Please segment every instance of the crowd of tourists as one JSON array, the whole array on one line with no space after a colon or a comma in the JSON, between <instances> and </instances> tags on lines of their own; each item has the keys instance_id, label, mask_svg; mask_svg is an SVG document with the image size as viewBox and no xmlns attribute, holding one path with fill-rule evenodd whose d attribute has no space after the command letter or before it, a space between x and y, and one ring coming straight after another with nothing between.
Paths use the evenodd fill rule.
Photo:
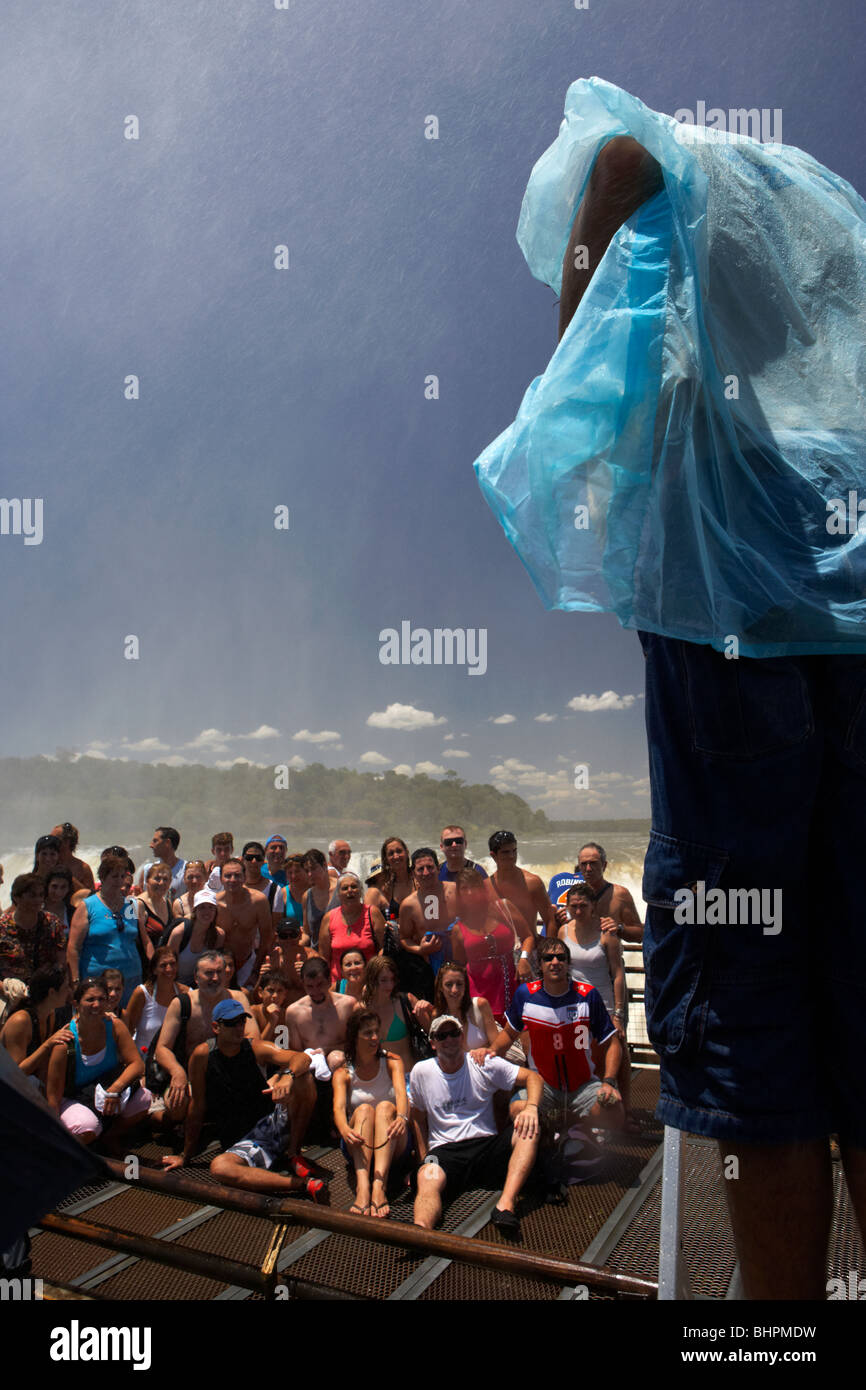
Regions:
<instances>
[{"instance_id":1,"label":"crowd of tourists","mask_svg":"<svg viewBox=\"0 0 866 1390\"><path fill-rule=\"evenodd\" d=\"M279 833L235 847L231 832L214 834L208 858L184 860L177 829L160 825L150 841L150 855L138 869L122 845L105 847L95 871L77 855L78 830L67 821L36 841L33 870L12 880L11 907L0 915L0 1041L71 1134L114 1155L156 1135L171 1151L161 1160L167 1169L184 1167L216 1141L210 1172L223 1183L273 1195L300 1193L327 1203L330 1172L302 1152L311 1142L341 1145L354 1191L353 1212L386 1219L393 1196L414 1181L414 1220L432 1229L446 1202L472 1186L501 1188L491 1219L508 1238L519 1238L518 1196L535 1168L551 1201L565 1200L565 1185L602 1172L608 1131L640 1128L631 1112L624 941L641 942L642 925L629 890L606 879L606 852L594 841L580 846L573 872L557 874L549 884L519 865L516 835L500 829L488 838L491 873L469 857L463 827L445 826L436 849L389 836L363 882L349 867L353 851L346 840L292 854Z\"/></svg>"}]
</instances>

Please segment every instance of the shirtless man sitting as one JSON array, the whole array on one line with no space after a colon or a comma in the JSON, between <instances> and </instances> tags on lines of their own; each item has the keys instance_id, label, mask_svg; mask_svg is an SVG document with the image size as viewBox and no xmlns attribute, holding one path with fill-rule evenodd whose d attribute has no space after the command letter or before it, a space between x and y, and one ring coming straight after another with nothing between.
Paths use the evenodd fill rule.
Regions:
<instances>
[{"instance_id":1,"label":"shirtless man sitting","mask_svg":"<svg viewBox=\"0 0 866 1390\"><path fill-rule=\"evenodd\" d=\"M643 938L643 926L631 894L626 887L607 881L605 875L607 860L604 849L598 843L588 842L579 849L577 866L592 894L595 915L601 919L613 919L613 926L607 927L602 922L603 930L615 930L617 934L627 941L641 943Z\"/></svg>"},{"instance_id":2,"label":"shirtless man sitting","mask_svg":"<svg viewBox=\"0 0 866 1390\"><path fill-rule=\"evenodd\" d=\"M244 885L244 866L241 859L233 857L226 860L221 869L222 892L217 896L217 923L226 933L225 946L235 957L238 986L254 988L262 960L271 948L274 938L272 914L265 894Z\"/></svg>"},{"instance_id":3,"label":"shirtless man sitting","mask_svg":"<svg viewBox=\"0 0 866 1390\"><path fill-rule=\"evenodd\" d=\"M176 998L170 1003L163 1022L155 1052L156 1061L169 1074L170 1080L164 1095L168 1123L174 1124L182 1120L187 1110L189 1091L187 1071L188 1060L195 1047L213 1036L212 1019L213 1010L218 1003L231 998L241 1003L246 1011L247 1001L243 992L225 988L223 955L217 951L206 951L197 959L195 973L196 987L188 994L190 1013L186 1026L182 1060L174 1051L182 1026L181 998ZM251 1039L259 1039L259 1030L254 1020L250 1017L245 1024L245 1035Z\"/></svg>"},{"instance_id":4,"label":"shirtless man sitting","mask_svg":"<svg viewBox=\"0 0 866 1390\"><path fill-rule=\"evenodd\" d=\"M324 960L314 956L306 959L299 974L307 994L286 1010L286 1022L290 1033L286 1044L293 1050L306 1051L313 1061L313 1071L318 1080L327 1081L333 1071L345 1062L343 1046L348 1018L358 1005L352 997L339 994L329 988L329 975Z\"/></svg>"},{"instance_id":5,"label":"shirtless man sitting","mask_svg":"<svg viewBox=\"0 0 866 1390\"><path fill-rule=\"evenodd\" d=\"M541 916L545 935L556 936L559 928L556 911L551 903L541 879L537 875L517 867L518 848L516 838L512 832L500 829L489 837L489 851L496 864L496 871L491 875L490 882L495 897L512 903L527 923L534 936L537 931L537 917Z\"/></svg>"}]
</instances>

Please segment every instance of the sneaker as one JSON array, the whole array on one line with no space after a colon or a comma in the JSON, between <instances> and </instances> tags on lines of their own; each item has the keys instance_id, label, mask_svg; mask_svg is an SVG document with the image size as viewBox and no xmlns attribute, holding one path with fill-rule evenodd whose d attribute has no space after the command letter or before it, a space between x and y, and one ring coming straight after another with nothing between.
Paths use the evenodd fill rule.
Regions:
<instances>
[{"instance_id":1,"label":"sneaker","mask_svg":"<svg viewBox=\"0 0 866 1390\"><path fill-rule=\"evenodd\" d=\"M514 1212L500 1209L496 1206L491 1214L491 1223L507 1238L514 1240L520 1240L520 1220Z\"/></svg>"},{"instance_id":2,"label":"sneaker","mask_svg":"<svg viewBox=\"0 0 866 1390\"><path fill-rule=\"evenodd\" d=\"M330 1205L330 1195L327 1185L322 1179L315 1177L310 1177L305 1180L302 1193L309 1198L314 1204L326 1206Z\"/></svg>"},{"instance_id":3,"label":"sneaker","mask_svg":"<svg viewBox=\"0 0 866 1390\"><path fill-rule=\"evenodd\" d=\"M326 1185L334 1175L317 1165L314 1166L298 1154L287 1160L290 1171L297 1177L304 1179L316 1178Z\"/></svg>"}]
</instances>

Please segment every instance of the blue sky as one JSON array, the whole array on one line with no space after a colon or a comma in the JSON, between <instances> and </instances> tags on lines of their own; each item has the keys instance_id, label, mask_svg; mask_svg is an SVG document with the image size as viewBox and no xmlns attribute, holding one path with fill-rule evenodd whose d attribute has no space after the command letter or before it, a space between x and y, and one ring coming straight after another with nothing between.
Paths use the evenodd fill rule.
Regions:
<instances>
[{"instance_id":1,"label":"blue sky","mask_svg":"<svg viewBox=\"0 0 866 1390\"><path fill-rule=\"evenodd\" d=\"M5 0L3 29L0 259L4 272L2 496L44 498L43 544L0 535L3 596L0 755L52 754L57 747L151 760L302 762L443 770L510 788L559 817L648 813L639 642L608 616L547 613L477 489L471 463L514 416L527 383L544 369L557 341L555 296L529 276L514 235L531 166L556 135L568 84L597 73L662 111L707 105L783 108L784 135L866 192L862 130L862 22L852 0L827 3L593 0L581 11L569 0L483 0L423 6L295 0L282 12L269 0L120 0L114 4ZM474 678L461 666L382 666L378 633L401 624L487 629L487 672ZM589 765L589 790L573 788L574 763ZM140 399L124 400L124 377L140 377ZM274 269L274 246L289 246L289 270ZM274 507L289 507L289 531L274 530ZM124 140L124 118L138 116L139 140ZM124 659L124 637L139 638L139 660ZM439 376L439 400L424 399L427 375ZM424 119L437 115L439 140L424 139Z\"/></svg>"}]
</instances>

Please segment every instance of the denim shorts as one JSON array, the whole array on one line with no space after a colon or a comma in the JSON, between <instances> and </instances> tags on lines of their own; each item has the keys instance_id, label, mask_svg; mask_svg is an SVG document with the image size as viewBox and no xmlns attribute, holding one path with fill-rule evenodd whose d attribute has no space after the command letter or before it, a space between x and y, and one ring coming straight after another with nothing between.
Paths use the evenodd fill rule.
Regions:
<instances>
[{"instance_id":1,"label":"denim shorts","mask_svg":"<svg viewBox=\"0 0 866 1390\"><path fill-rule=\"evenodd\" d=\"M287 1108L278 1104L274 1110L258 1121L251 1131L229 1148L227 1152L242 1158L248 1166L269 1169L273 1167L288 1147L291 1136L291 1126Z\"/></svg>"},{"instance_id":2,"label":"denim shorts","mask_svg":"<svg viewBox=\"0 0 866 1390\"><path fill-rule=\"evenodd\" d=\"M866 1149L866 881L862 870L866 840L866 657L833 655L732 660L708 647L641 632L646 664L646 715L650 763L653 828L644 867L646 1000L648 1034L661 1060L660 1120L677 1128L713 1137L758 1142L808 1140L836 1131L842 1139ZM701 904L717 888L721 919ZM695 921L683 921L690 900L681 891L689 888ZM744 913L745 890L749 890L754 909Z\"/></svg>"}]
</instances>

